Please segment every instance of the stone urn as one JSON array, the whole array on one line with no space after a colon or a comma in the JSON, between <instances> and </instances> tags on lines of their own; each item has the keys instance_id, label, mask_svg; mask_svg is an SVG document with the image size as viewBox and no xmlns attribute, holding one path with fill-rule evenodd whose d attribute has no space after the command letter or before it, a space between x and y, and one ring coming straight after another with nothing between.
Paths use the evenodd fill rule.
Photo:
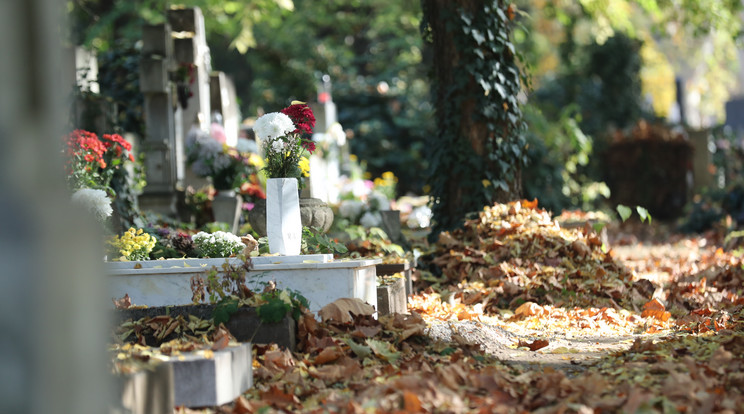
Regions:
<instances>
[{"instance_id":1,"label":"stone urn","mask_svg":"<svg viewBox=\"0 0 744 414\"><path fill-rule=\"evenodd\" d=\"M301 221L303 227L318 228L325 234L330 228L333 222L334 216L333 210L322 200L315 198L300 198L299 202L300 206ZM255 202L254 208L249 213L249 222L256 233L262 237L266 237L266 200L260 199Z\"/></svg>"}]
</instances>

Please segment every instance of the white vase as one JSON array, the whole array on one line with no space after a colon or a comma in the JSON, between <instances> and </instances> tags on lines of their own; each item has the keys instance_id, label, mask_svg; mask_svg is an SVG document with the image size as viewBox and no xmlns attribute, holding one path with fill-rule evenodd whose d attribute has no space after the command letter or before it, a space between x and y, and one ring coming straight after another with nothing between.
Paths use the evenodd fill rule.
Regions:
<instances>
[{"instance_id":1,"label":"white vase","mask_svg":"<svg viewBox=\"0 0 744 414\"><path fill-rule=\"evenodd\" d=\"M302 227L299 203L298 183L296 178L268 178L266 185L266 227L270 253L284 255L299 255L301 248Z\"/></svg>"}]
</instances>

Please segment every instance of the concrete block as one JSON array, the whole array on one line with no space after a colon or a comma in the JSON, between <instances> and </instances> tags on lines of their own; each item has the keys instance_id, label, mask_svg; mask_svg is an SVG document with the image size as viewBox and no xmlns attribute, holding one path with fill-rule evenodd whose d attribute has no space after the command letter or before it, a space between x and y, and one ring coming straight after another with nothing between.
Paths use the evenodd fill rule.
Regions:
<instances>
[{"instance_id":1,"label":"concrete block","mask_svg":"<svg viewBox=\"0 0 744 414\"><path fill-rule=\"evenodd\" d=\"M174 405L174 376L172 364L167 363L159 363L150 370L143 370L131 374L117 375L116 380L117 390L119 394L121 407L133 414L172 414Z\"/></svg>"},{"instance_id":2,"label":"concrete block","mask_svg":"<svg viewBox=\"0 0 744 414\"><path fill-rule=\"evenodd\" d=\"M171 29L168 24L159 24L157 25L144 25L142 29L142 55L147 56L155 56L168 57L172 55L172 47Z\"/></svg>"},{"instance_id":3,"label":"concrete block","mask_svg":"<svg viewBox=\"0 0 744 414\"><path fill-rule=\"evenodd\" d=\"M408 261L402 263L383 263L376 265L376 272L378 276L383 275L392 275L398 273L403 272L405 277L405 282L406 296L413 294L412 283L412 274L413 268L412 264Z\"/></svg>"},{"instance_id":4,"label":"concrete block","mask_svg":"<svg viewBox=\"0 0 744 414\"><path fill-rule=\"evenodd\" d=\"M240 307L237 312L231 315L226 327L237 341L264 344L274 343L292 351L296 350L296 335L297 327L296 322L288 313L282 321L275 323L269 323L261 322L255 308ZM212 320L215 306L211 304L199 304L197 305L172 306L120 309L115 310L113 320L119 323L129 320L137 320L147 317L155 317L163 315L169 315L173 317L192 315L201 319ZM146 336L145 341L148 346L159 346L159 342L155 338ZM171 334L162 341L166 341L176 338L177 334ZM126 340L132 340L133 337Z\"/></svg>"},{"instance_id":5,"label":"concrete block","mask_svg":"<svg viewBox=\"0 0 744 414\"><path fill-rule=\"evenodd\" d=\"M398 277L377 277L381 280L382 284L377 287L377 308L379 315L384 315L394 313L408 313L407 306L407 299L405 293L405 279Z\"/></svg>"},{"instance_id":6,"label":"concrete block","mask_svg":"<svg viewBox=\"0 0 744 414\"><path fill-rule=\"evenodd\" d=\"M194 37L187 37L185 38L177 38L173 39L174 45L174 58L176 62L187 63L194 63L196 60L198 55L197 50L197 46Z\"/></svg>"},{"instance_id":7,"label":"concrete block","mask_svg":"<svg viewBox=\"0 0 744 414\"><path fill-rule=\"evenodd\" d=\"M172 357L167 360L173 366L174 382L174 401L176 406L197 407L211 407L225 404L231 402L252 386L252 359L251 344L247 343L214 352L211 358L205 357L203 352L190 353Z\"/></svg>"},{"instance_id":8,"label":"concrete block","mask_svg":"<svg viewBox=\"0 0 744 414\"><path fill-rule=\"evenodd\" d=\"M169 90L169 83L168 62L165 58L154 56L156 57L142 57L140 60L140 91L144 93L163 93Z\"/></svg>"}]
</instances>

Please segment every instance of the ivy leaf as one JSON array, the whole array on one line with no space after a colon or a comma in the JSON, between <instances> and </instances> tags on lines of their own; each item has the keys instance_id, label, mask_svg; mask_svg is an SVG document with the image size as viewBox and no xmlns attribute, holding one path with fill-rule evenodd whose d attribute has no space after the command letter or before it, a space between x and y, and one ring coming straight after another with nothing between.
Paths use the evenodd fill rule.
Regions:
<instances>
[{"instance_id":1,"label":"ivy leaf","mask_svg":"<svg viewBox=\"0 0 744 414\"><path fill-rule=\"evenodd\" d=\"M218 303L217 304L213 312L213 320L215 325L218 326L221 324L226 324L229 320L231 315L237 312L238 308L238 300L235 298L225 298Z\"/></svg>"},{"instance_id":2,"label":"ivy leaf","mask_svg":"<svg viewBox=\"0 0 744 414\"><path fill-rule=\"evenodd\" d=\"M291 307L282 300L278 298L272 298L266 303L257 308L257 314L262 321L268 323L276 323L280 322L291 308Z\"/></svg>"},{"instance_id":3,"label":"ivy leaf","mask_svg":"<svg viewBox=\"0 0 744 414\"><path fill-rule=\"evenodd\" d=\"M649 223L650 224L652 220L652 218L649 212L644 207L638 206L637 205L636 210L640 217L643 223L644 222L645 222L647 218Z\"/></svg>"},{"instance_id":4,"label":"ivy leaf","mask_svg":"<svg viewBox=\"0 0 744 414\"><path fill-rule=\"evenodd\" d=\"M633 211L628 207L621 204L616 207L617 211L621 218L624 223L631 215Z\"/></svg>"}]
</instances>

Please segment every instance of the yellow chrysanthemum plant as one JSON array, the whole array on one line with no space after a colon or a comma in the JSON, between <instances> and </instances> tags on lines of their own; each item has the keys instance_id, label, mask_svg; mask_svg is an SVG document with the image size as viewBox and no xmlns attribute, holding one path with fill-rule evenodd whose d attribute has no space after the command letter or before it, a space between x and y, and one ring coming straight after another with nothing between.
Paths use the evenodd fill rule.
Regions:
<instances>
[{"instance_id":1,"label":"yellow chrysanthemum plant","mask_svg":"<svg viewBox=\"0 0 744 414\"><path fill-rule=\"evenodd\" d=\"M122 236L113 236L108 242L114 255L119 255L114 261L131 261L148 260L150 254L156 243L156 239L148 233L144 233L142 229L129 228Z\"/></svg>"}]
</instances>

